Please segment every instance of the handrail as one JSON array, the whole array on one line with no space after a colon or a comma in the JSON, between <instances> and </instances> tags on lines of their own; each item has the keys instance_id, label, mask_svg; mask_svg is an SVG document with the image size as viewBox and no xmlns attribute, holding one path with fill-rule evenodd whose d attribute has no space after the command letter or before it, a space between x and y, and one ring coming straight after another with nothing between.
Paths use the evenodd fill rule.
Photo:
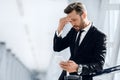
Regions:
<instances>
[{"instance_id":1,"label":"handrail","mask_svg":"<svg viewBox=\"0 0 120 80\"><path fill-rule=\"evenodd\" d=\"M90 75L93 77L105 74L107 74L118 71L120 70L120 65L119 65L105 69L102 70L97 72L94 72ZM81 76L77 75L68 75L70 76L66 76L65 75L64 80L70 80L68 79L75 80L81 80Z\"/></svg>"}]
</instances>

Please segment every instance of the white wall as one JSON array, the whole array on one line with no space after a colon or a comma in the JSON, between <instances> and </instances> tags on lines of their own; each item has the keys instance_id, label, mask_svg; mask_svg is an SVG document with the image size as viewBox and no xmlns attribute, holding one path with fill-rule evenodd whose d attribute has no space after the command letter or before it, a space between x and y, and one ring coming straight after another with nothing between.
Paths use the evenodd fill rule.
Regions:
<instances>
[{"instance_id":1,"label":"white wall","mask_svg":"<svg viewBox=\"0 0 120 80\"><path fill-rule=\"evenodd\" d=\"M65 13L64 15L63 10L67 3L68 2L64 0L58 1L60 0L42 0L44 1L38 0L0 0L0 41L4 41L7 43L7 47L12 49L12 50L17 57L29 68L32 69L46 70L49 64L50 59L53 52L53 48L52 50L53 44L52 46L54 32L57 28L58 19L63 16L65 16Z\"/></svg>"}]
</instances>

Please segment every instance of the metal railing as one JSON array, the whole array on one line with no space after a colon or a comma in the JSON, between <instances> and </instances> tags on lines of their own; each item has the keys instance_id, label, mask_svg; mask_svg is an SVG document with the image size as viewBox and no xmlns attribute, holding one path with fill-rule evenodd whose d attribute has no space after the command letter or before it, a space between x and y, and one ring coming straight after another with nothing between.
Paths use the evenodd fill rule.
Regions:
<instances>
[{"instance_id":1,"label":"metal railing","mask_svg":"<svg viewBox=\"0 0 120 80\"><path fill-rule=\"evenodd\" d=\"M98 72L94 72L90 75L93 77L106 74L113 73L111 72L116 72L120 70L120 65L112 67L105 69L104 69ZM82 80L82 77L78 75L68 75L70 76L66 76L65 75L64 80Z\"/></svg>"}]
</instances>

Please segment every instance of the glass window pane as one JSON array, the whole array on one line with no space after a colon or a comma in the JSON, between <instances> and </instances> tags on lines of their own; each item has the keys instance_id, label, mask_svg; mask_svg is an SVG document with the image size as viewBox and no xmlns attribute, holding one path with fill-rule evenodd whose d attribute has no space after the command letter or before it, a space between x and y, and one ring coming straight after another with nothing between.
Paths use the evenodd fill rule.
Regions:
<instances>
[{"instance_id":1,"label":"glass window pane","mask_svg":"<svg viewBox=\"0 0 120 80\"><path fill-rule=\"evenodd\" d=\"M109 67L110 63L110 60L108 59L113 59L112 56L113 47L114 43L114 37L116 30L118 22L118 19L120 12L119 10L110 10L112 11L107 11L105 16L105 20L104 25L104 27L105 25L104 30L107 35L108 40L107 51L106 60L105 67Z\"/></svg>"},{"instance_id":2,"label":"glass window pane","mask_svg":"<svg viewBox=\"0 0 120 80\"><path fill-rule=\"evenodd\" d=\"M109 14L110 20L109 24L110 30L110 34L109 32L110 36L110 41L113 42L116 29L118 23L118 19L120 11L118 10L113 10L109 11L110 15Z\"/></svg>"},{"instance_id":3,"label":"glass window pane","mask_svg":"<svg viewBox=\"0 0 120 80\"><path fill-rule=\"evenodd\" d=\"M120 4L120 0L109 0L109 3L112 4Z\"/></svg>"}]
</instances>

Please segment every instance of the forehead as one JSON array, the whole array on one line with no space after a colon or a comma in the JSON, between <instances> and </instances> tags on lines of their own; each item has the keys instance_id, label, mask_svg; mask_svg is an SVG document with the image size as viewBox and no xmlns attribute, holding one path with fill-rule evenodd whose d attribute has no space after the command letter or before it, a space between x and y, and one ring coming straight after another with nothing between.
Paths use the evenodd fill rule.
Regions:
<instances>
[{"instance_id":1,"label":"forehead","mask_svg":"<svg viewBox=\"0 0 120 80\"><path fill-rule=\"evenodd\" d=\"M74 9L72 12L67 15L67 17L72 18L70 19L75 18L79 18L80 17L79 14L78 15Z\"/></svg>"}]
</instances>

